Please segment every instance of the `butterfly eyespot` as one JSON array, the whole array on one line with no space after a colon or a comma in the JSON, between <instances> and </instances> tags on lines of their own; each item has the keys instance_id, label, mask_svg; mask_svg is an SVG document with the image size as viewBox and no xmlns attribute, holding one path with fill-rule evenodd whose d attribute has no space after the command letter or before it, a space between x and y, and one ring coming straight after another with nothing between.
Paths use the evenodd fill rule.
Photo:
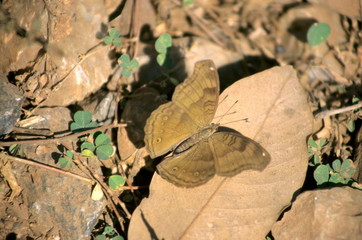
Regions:
<instances>
[{"instance_id":1,"label":"butterfly eyespot","mask_svg":"<svg viewBox=\"0 0 362 240\"><path fill-rule=\"evenodd\" d=\"M174 171L178 171L179 168L177 167L173 167L172 170L172 171L176 172Z\"/></svg>"},{"instance_id":2,"label":"butterfly eyespot","mask_svg":"<svg viewBox=\"0 0 362 240\"><path fill-rule=\"evenodd\" d=\"M197 177L198 175L199 177L199 172L194 172L193 175Z\"/></svg>"},{"instance_id":3,"label":"butterfly eyespot","mask_svg":"<svg viewBox=\"0 0 362 240\"><path fill-rule=\"evenodd\" d=\"M161 138L157 138L156 141L156 143L159 143L163 140Z\"/></svg>"}]
</instances>

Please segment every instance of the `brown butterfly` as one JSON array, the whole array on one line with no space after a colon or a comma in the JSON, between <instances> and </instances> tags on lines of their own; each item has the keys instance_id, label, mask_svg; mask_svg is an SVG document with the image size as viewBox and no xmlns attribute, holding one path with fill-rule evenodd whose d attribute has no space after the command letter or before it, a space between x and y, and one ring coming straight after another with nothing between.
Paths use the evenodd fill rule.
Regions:
<instances>
[{"instance_id":1,"label":"brown butterfly","mask_svg":"<svg viewBox=\"0 0 362 240\"><path fill-rule=\"evenodd\" d=\"M162 105L151 114L146 123L145 130L145 140L146 148L152 158L162 155L173 150L173 155L164 159L157 167L158 173L166 180L178 186L185 187L195 187L207 182L215 175L231 177L246 169L263 170L267 165L271 158L268 152L258 143L238 133L230 132L217 132L219 125L211 123L217 108L219 96L219 78L214 63L210 60L205 60L196 63L193 75L177 86L173 95L172 101Z\"/></svg>"}]
</instances>

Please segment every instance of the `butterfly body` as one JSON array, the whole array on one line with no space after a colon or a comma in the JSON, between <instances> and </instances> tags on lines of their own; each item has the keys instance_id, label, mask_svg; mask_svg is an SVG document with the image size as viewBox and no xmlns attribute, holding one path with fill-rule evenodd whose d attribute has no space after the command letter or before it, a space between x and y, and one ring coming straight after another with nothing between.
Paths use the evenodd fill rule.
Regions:
<instances>
[{"instance_id":1,"label":"butterfly body","mask_svg":"<svg viewBox=\"0 0 362 240\"><path fill-rule=\"evenodd\" d=\"M173 150L173 155L164 159L157 167L158 173L166 180L180 187L195 187L205 183L215 175L231 177L246 169L263 170L270 161L270 156L260 144L240 134L232 132L217 132L218 124L210 123L214 117L218 103L219 95L219 80L214 63L210 60L205 60L196 63L192 76L177 86L171 102L162 105L152 113L146 123L145 130L145 140L146 148L152 158L162 155Z\"/></svg>"},{"instance_id":2,"label":"butterfly body","mask_svg":"<svg viewBox=\"0 0 362 240\"><path fill-rule=\"evenodd\" d=\"M208 139L212 134L216 132L219 125L220 124L215 124L213 123L198 132L182 142L181 144L177 146L173 153L176 154L178 154L186 150L202 141L204 141Z\"/></svg>"}]
</instances>

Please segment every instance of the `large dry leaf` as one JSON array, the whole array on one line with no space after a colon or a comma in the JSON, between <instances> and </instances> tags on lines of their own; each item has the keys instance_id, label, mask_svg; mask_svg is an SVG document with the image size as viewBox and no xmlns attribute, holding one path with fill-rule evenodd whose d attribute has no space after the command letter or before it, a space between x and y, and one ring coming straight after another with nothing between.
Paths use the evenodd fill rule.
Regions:
<instances>
[{"instance_id":1,"label":"large dry leaf","mask_svg":"<svg viewBox=\"0 0 362 240\"><path fill-rule=\"evenodd\" d=\"M312 191L307 191L298 196L290 210L284 214L283 218L274 225L272 229L273 236L278 240L301 239L312 239L335 240L339 239L360 240L362 235L362 217L361 213L362 205L362 191L348 187L335 187L328 189L320 189Z\"/></svg>"},{"instance_id":2,"label":"large dry leaf","mask_svg":"<svg viewBox=\"0 0 362 240\"><path fill-rule=\"evenodd\" d=\"M130 240L139 239L263 239L284 208L289 205L294 193L303 185L308 162L306 140L307 135L311 133L313 118L309 108L305 94L299 83L293 68L288 66L276 67L236 82L222 93L220 100L227 96L226 100L220 103L215 118L215 123L219 118L218 116L224 115L233 103L238 100L237 104L232 108L231 112L236 111L236 114L228 114L222 118L222 124L245 118L250 122L237 121L230 124L223 124L261 143L271 155L272 161L263 172L251 171L245 171L232 178L227 178L216 176L206 184L196 188L186 189L177 187L167 182L155 173L150 186L150 197L142 201L140 205L134 212L130 224L128 236Z\"/></svg>"}]
</instances>

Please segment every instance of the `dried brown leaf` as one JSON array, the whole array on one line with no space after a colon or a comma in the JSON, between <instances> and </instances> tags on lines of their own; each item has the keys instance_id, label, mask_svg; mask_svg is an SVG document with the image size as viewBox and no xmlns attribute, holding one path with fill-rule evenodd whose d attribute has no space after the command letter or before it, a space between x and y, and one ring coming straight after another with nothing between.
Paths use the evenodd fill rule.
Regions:
<instances>
[{"instance_id":1,"label":"dried brown leaf","mask_svg":"<svg viewBox=\"0 0 362 240\"><path fill-rule=\"evenodd\" d=\"M308 105L304 91L301 86L291 66L273 68L236 82L222 93L220 100L228 96L219 106L215 120L221 119L217 116L225 115L221 122L226 126L232 128L249 137L261 143L271 155L272 161L263 172L247 171L241 173L232 178L225 178L216 176L206 184L199 187L189 189L179 188L161 179L159 175L155 174L150 186L150 195L148 199L144 199L132 215L128 236L130 240L137 239L263 239L277 219L283 209L289 205L293 196L303 184L308 163L306 138L312 129L313 117ZM232 109L236 114L225 114L230 107L237 99L238 101ZM248 123L240 121L232 122L248 117Z\"/></svg>"}]
</instances>

